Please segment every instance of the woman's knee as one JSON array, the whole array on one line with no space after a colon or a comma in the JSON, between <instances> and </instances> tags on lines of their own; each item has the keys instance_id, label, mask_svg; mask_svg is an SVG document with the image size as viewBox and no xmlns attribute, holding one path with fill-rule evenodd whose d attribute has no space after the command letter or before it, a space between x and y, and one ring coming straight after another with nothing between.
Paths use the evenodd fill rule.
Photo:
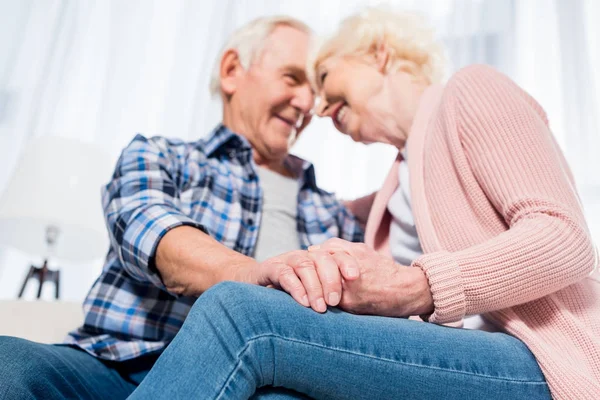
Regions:
<instances>
[{"instance_id":1,"label":"woman's knee","mask_svg":"<svg viewBox=\"0 0 600 400\"><path fill-rule=\"evenodd\" d=\"M190 313L191 314L208 309L225 310L238 310L243 311L250 308L255 309L263 307L269 296L269 292L273 289L267 289L260 286L237 282L226 281L218 284L212 287L199 297L196 301Z\"/></svg>"},{"instance_id":2,"label":"woman's knee","mask_svg":"<svg viewBox=\"0 0 600 400\"><path fill-rule=\"evenodd\" d=\"M230 324L237 327L251 325L257 327L268 325L269 320L276 319L276 314L281 311L283 303L292 306L298 306L287 294L277 290L254 285L236 282L222 282L207 290L195 303L186 319L186 324L203 326L208 320L213 324L220 321L224 324Z\"/></svg>"}]
</instances>

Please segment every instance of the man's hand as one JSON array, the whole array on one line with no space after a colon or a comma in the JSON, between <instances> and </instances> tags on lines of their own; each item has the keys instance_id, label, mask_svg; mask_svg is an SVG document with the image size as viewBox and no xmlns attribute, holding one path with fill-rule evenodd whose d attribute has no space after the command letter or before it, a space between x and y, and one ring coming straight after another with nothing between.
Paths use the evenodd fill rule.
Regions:
<instances>
[{"instance_id":1,"label":"man's hand","mask_svg":"<svg viewBox=\"0 0 600 400\"><path fill-rule=\"evenodd\" d=\"M176 295L198 296L212 286L222 281L237 281L266 286L271 286L288 292L296 301L319 312L325 312L328 305L337 307L342 296L343 284L358 279L360 273L357 261L346 252L321 252L293 251L270 259L262 263L228 248L194 227L180 226L169 231L160 241L155 256L155 264L168 291Z\"/></svg>"},{"instance_id":2,"label":"man's hand","mask_svg":"<svg viewBox=\"0 0 600 400\"><path fill-rule=\"evenodd\" d=\"M342 296L342 280L349 281L356 280L360 274L356 261L346 253L330 254L326 252L311 253L300 250L286 253L272 258L261 263L255 268L245 270L246 277L240 276L239 280L246 281L264 286L271 286L288 292L297 302L318 312L325 312L328 306L337 306Z\"/></svg>"},{"instance_id":3,"label":"man's hand","mask_svg":"<svg viewBox=\"0 0 600 400\"><path fill-rule=\"evenodd\" d=\"M363 243L354 243L335 238L327 241L322 245L309 248L310 254L323 253L328 253L334 256L339 253L345 253L353 258L359 266L360 272L360 277L352 281L345 280L342 285L343 293L339 306L343 310L357 314L366 314L395 317L403 317L426 314L433 312L433 301L427 279L421 269L402 266L395 263L391 258L382 256Z\"/></svg>"}]
</instances>

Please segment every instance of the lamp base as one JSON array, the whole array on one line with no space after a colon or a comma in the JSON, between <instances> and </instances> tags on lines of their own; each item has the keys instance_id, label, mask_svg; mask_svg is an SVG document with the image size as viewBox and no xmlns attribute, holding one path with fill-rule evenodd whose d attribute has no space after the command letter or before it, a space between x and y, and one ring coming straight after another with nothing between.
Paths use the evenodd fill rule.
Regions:
<instances>
[{"instance_id":1,"label":"lamp base","mask_svg":"<svg viewBox=\"0 0 600 400\"><path fill-rule=\"evenodd\" d=\"M55 298L58 299L59 297L60 281L60 270L50 270L48 267L48 261L46 258L43 263L42 267L38 267L33 265L30 268L19 293L18 298L22 298L25 289L27 284L30 279L37 279L39 282L39 286L37 296L38 300L41 296L43 284L47 281L52 281L55 285Z\"/></svg>"}]
</instances>

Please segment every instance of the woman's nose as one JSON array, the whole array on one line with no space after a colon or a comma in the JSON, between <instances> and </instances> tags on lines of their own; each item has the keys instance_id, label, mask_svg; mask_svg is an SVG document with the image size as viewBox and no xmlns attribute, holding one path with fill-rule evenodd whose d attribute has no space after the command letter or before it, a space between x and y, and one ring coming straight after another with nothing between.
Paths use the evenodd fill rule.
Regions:
<instances>
[{"instance_id":1,"label":"woman's nose","mask_svg":"<svg viewBox=\"0 0 600 400\"><path fill-rule=\"evenodd\" d=\"M317 103L315 109L315 113L320 117L326 117L329 110L329 105L326 100L322 97L317 98Z\"/></svg>"}]
</instances>

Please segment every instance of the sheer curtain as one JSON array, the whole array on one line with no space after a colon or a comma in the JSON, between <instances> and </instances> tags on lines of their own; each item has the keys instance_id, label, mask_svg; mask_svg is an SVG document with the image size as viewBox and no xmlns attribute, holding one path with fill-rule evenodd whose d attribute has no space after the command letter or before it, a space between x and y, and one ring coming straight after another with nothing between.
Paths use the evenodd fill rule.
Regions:
<instances>
[{"instance_id":1,"label":"sheer curtain","mask_svg":"<svg viewBox=\"0 0 600 400\"><path fill-rule=\"evenodd\" d=\"M211 68L223 41L234 29L258 16L285 13L303 20L319 33L325 34L334 29L339 20L367 5L377 5L380 1L354 0L305 1L247 0L222 0L218 2L202 2L194 0L44 0L0 0L0 191L4 187L24 142L32 136L55 135L74 137L94 143L107 151L115 158L136 132L194 140L207 134L220 119L220 104L209 97L208 84ZM539 100L549 113L553 128L575 171L596 236L600 222L598 162L593 149L598 149L598 105L596 97L600 91L600 78L591 72L600 67L599 32L594 23L600 15L596 0L490 0L416 1L404 0L389 3L423 13L431 20L448 49L451 72L465 65L476 62L488 63L511 76ZM316 119L305 131L292 152L315 162L319 184L345 198L352 198L378 189L395 155L394 149L382 145L360 146L336 132L329 121ZM27 267L28 257L5 249L0 255L0 297L13 297ZM81 299L102 264L98 262L88 266L65 266L64 298Z\"/></svg>"}]
</instances>

